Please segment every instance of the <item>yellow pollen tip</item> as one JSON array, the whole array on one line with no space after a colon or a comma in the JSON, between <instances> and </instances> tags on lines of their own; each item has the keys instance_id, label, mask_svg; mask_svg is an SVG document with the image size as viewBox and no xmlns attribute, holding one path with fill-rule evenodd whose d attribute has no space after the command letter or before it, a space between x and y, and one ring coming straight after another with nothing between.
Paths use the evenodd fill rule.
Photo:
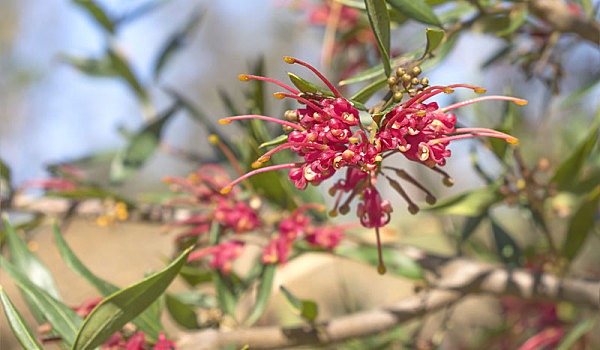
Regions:
<instances>
[{"instance_id":1,"label":"yellow pollen tip","mask_svg":"<svg viewBox=\"0 0 600 350\"><path fill-rule=\"evenodd\" d=\"M520 105L524 105L528 104L528 101L526 100L521 99L517 99L513 101L515 104Z\"/></svg>"},{"instance_id":2,"label":"yellow pollen tip","mask_svg":"<svg viewBox=\"0 0 600 350\"><path fill-rule=\"evenodd\" d=\"M198 175L194 173L193 173L189 175L188 174L188 179L192 181L198 181L199 179Z\"/></svg>"},{"instance_id":3,"label":"yellow pollen tip","mask_svg":"<svg viewBox=\"0 0 600 350\"><path fill-rule=\"evenodd\" d=\"M214 134L210 134L208 138L209 142L213 144L217 144L220 141L218 136ZM218 122L222 124L226 124L229 122L225 123L221 123L221 121Z\"/></svg>"},{"instance_id":4,"label":"yellow pollen tip","mask_svg":"<svg viewBox=\"0 0 600 350\"><path fill-rule=\"evenodd\" d=\"M477 93L485 93L487 90L484 88L477 88L473 90Z\"/></svg>"},{"instance_id":5,"label":"yellow pollen tip","mask_svg":"<svg viewBox=\"0 0 600 350\"><path fill-rule=\"evenodd\" d=\"M250 77L244 74L240 74L239 76L238 74L238 79L241 81L249 81L251 80Z\"/></svg>"},{"instance_id":6,"label":"yellow pollen tip","mask_svg":"<svg viewBox=\"0 0 600 350\"><path fill-rule=\"evenodd\" d=\"M378 273L382 275L386 273L386 269L384 265L379 265L377 269L378 269Z\"/></svg>"},{"instance_id":7,"label":"yellow pollen tip","mask_svg":"<svg viewBox=\"0 0 600 350\"><path fill-rule=\"evenodd\" d=\"M260 168L262 165L264 163L259 160L256 161L251 164L251 165L252 168L257 169L255 168Z\"/></svg>"},{"instance_id":8,"label":"yellow pollen tip","mask_svg":"<svg viewBox=\"0 0 600 350\"><path fill-rule=\"evenodd\" d=\"M453 93L455 90L451 88L445 88L443 91L444 93L449 94Z\"/></svg>"},{"instance_id":9,"label":"yellow pollen tip","mask_svg":"<svg viewBox=\"0 0 600 350\"><path fill-rule=\"evenodd\" d=\"M512 138L508 139L505 141L511 144L518 144L519 142L520 141L516 138Z\"/></svg>"},{"instance_id":10,"label":"yellow pollen tip","mask_svg":"<svg viewBox=\"0 0 600 350\"><path fill-rule=\"evenodd\" d=\"M283 59L286 63L291 64L293 64L297 61L293 58L288 56L284 56Z\"/></svg>"},{"instance_id":11,"label":"yellow pollen tip","mask_svg":"<svg viewBox=\"0 0 600 350\"><path fill-rule=\"evenodd\" d=\"M173 182L171 178L168 178L166 177L162 179L163 183L168 184L169 184Z\"/></svg>"},{"instance_id":12,"label":"yellow pollen tip","mask_svg":"<svg viewBox=\"0 0 600 350\"><path fill-rule=\"evenodd\" d=\"M273 96L278 99L284 99L285 97L286 96L282 93L274 93Z\"/></svg>"},{"instance_id":13,"label":"yellow pollen tip","mask_svg":"<svg viewBox=\"0 0 600 350\"><path fill-rule=\"evenodd\" d=\"M218 122L218 123L223 125L231 123L231 120L226 118L222 119L221 118Z\"/></svg>"},{"instance_id":14,"label":"yellow pollen tip","mask_svg":"<svg viewBox=\"0 0 600 350\"><path fill-rule=\"evenodd\" d=\"M232 189L232 187L228 187L230 186L226 187L222 189L221 189L220 193L224 195L225 194L229 193Z\"/></svg>"}]
</instances>

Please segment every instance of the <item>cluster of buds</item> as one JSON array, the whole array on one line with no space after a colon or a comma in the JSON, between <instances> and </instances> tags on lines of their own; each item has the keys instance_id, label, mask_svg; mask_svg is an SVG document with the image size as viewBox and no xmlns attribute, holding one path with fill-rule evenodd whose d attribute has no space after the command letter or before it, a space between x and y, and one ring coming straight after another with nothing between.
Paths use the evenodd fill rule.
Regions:
<instances>
[{"instance_id":1,"label":"cluster of buds","mask_svg":"<svg viewBox=\"0 0 600 350\"><path fill-rule=\"evenodd\" d=\"M397 68L395 72L395 76L390 76L387 81L390 90L393 95L393 100L397 102L401 101L405 93L412 97L421 92L429 86L429 80L425 77L419 78L419 76L422 72L422 70L419 66L415 66L409 71L402 67Z\"/></svg>"},{"instance_id":2,"label":"cluster of buds","mask_svg":"<svg viewBox=\"0 0 600 350\"><path fill-rule=\"evenodd\" d=\"M339 210L344 215L351 200L357 196L363 197L358 207L358 215L364 227L375 228L379 244L379 229L390 221L391 204L383 200L375 186L378 175L384 176L390 183L409 203L409 210L414 213L419 209L408 197L398 182L390 178L383 170L390 169L412 184L424 189L416 180L400 169L382 166L384 159L395 154L402 154L408 159L425 165L444 175L446 184L451 182L449 176L438 167L444 165L451 152L446 148L451 141L479 136L493 137L503 139L510 143L518 143L517 138L491 129L479 128L455 128L456 116L448 112L460 107L487 100L508 100L520 105L527 104L525 100L504 96L485 96L461 102L442 108L435 103L425 101L441 93L452 93L455 88L469 88L480 94L486 90L476 86L461 84L415 88L411 77L406 88L413 90L410 99L395 104L374 118L370 129L362 125L355 104L350 100L343 98L340 92L316 69L303 61L285 56L284 61L290 64L299 64L311 70L323 81L330 91L325 93L303 92L273 79L251 75L239 75L241 81L260 80L273 83L288 91L274 93L275 98L293 98L304 106L285 114L285 120L259 115L241 115L221 119L219 123L224 124L241 119L259 119L277 123L292 131L288 134L287 141L264 154L252 165L256 168L223 187L221 193L228 193L236 184L253 175L267 171L288 169L288 176L298 189L303 190L309 185L317 186L340 170L347 170L345 179L337 182L331 189L332 194L339 192L336 204L336 209L344 192L350 194ZM274 154L284 149L290 149L301 157L304 161L258 168ZM385 269L380 252L379 271L383 273ZM434 197L425 189L429 203ZM420 69L412 72L418 76ZM419 80L419 84L428 82Z\"/></svg>"}]
</instances>

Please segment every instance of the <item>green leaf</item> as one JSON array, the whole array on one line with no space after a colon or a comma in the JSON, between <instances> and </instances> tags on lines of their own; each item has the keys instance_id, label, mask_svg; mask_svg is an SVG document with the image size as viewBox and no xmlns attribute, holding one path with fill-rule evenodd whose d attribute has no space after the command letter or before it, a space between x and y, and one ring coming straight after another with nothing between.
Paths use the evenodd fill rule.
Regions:
<instances>
[{"instance_id":1,"label":"green leaf","mask_svg":"<svg viewBox=\"0 0 600 350\"><path fill-rule=\"evenodd\" d=\"M295 74L288 72L289 77L291 82L301 91L307 93L305 92L316 94L322 94L326 96L334 97L333 92L324 89L319 87L312 83L301 78Z\"/></svg>"},{"instance_id":2,"label":"green leaf","mask_svg":"<svg viewBox=\"0 0 600 350\"><path fill-rule=\"evenodd\" d=\"M220 308L227 314L235 318L235 310L237 306L238 299L233 290L233 289L227 282L224 275L219 271L213 271L213 282L215 287Z\"/></svg>"},{"instance_id":3,"label":"green leaf","mask_svg":"<svg viewBox=\"0 0 600 350\"><path fill-rule=\"evenodd\" d=\"M434 211L438 213L468 216L478 216L486 212L493 205L504 199L504 195L499 193L497 184L486 188L474 190L440 200L437 204L424 210Z\"/></svg>"},{"instance_id":4,"label":"green leaf","mask_svg":"<svg viewBox=\"0 0 600 350\"><path fill-rule=\"evenodd\" d=\"M176 102L157 119L144 126L130 141L126 148L116 155L112 163L110 176L113 183L121 183L141 167L150 156L154 153L160 142L160 138L163 128L166 123L180 108L180 104Z\"/></svg>"},{"instance_id":5,"label":"green leaf","mask_svg":"<svg viewBox=\"0 0 600 350\"><path fill-rule=\"evenodd\" d=\"M154 80L158 79L164 67L173 55L176 52L184 46L189 35L195 31L202 17L202 12L195 12L185 25L169 39L167 43L160 52L160 53L154 67Z\"/></svg>"},{"instance_id":6,"label":"green leaf","mask_svg":"<svg viewBox=\"0 0 600 350\"><path fill-rule=\"evenodd\" d=\"M174 321L181 326L187 329L196 329L200 328L197 320L197 316L193 308L189 305L183 302L175 296L166 293L166 306L169 313Z\"/></svg>"},{"instance_id":7,"label":"green leaf","mask_svg":"<svg viewBox=\"0 0 600 350\"><path fill-rule=\"evenodd\" d=\"M593 124L590 127L588 133L584 139L562 163L558 167L550 182L556 183L559 190L566 189L571 183L575 182L574 180L578 175L586 159L590 154L598 138L598 134L600 129L600 104Z\"/></svg>"},{"instance_id":8,"label":"green leaf","mask_svg":"<svg viewBox=\"0 0 600 350\"><path fill-rule=\"evenodd\" d=\"M256 322L260 317L263 313L266 307L268 301L270 297L273 284L273 280L275 273L276 268L276 264L268 264L263 266L261 276L260 283L254 307L252 311L246 320L245 323L246 326L250 326Z\"/></svg>"},{"instance_id":9,"label":"green leaf","mask_svg":"<svg viewBox=\"0 0 600 350\"><path fill-rule=\"evenodd\" d=\"M14 334L24 349L28 350L37 349L42 350L41 346L24 321L22 317L16 309L1 285L0 286L0 301L2 304L8 322Z\"/></svg>"},{"instance_id":10,"label":"green leaf","mask_svg":"<svg viewBox=\"0 0 600 350\"><path fill-rule=\"evenodd\" d=\"M107 51L108 58L109 58L113 68L118 75L124 80L142 101L147 101L148 99L147 93L141 84L138 79L134 74L129 64L126 60L117 50L113 48L109 48Z\"/></svg>"},{"instance_id":11,"label":"green leaf","mask_svg":"<svg viewBox=\"0 0 600 350\"><path fill-rule=\"evenodd\" d=\"M378 45L381 55L381 59L386 76L390 76L391 72L390 53L390 20L385 0L365 0L366 9L370 24Z\"/></svg>"},{"instance_id":12,"label":"green leaf","mask_svg":"<svg viewBox=\"0 0 600 350\"><path fill-rule=\"evenodd\" d=\"M53 224L54 238L61 256L67 265L76 273L87 281L91 285L95 288L105 297L118 292L120 288L98 277L87 268L74 253L68 245L61 233L58 226L55 221ZM151 339L157 339L162 327L158 318L151 314L150 310L146 310L132 322Z\"/></svg>"},{"instance_id":13,"label":"green leaf","mask_svg":"<svg viewBox=\"0 0 600 350\"><path fill-rule=\"evenodd\" d=\"M569 93L565 97L561 98L560 107L567 107L579 103L585 96L596 88L600 82L600 75L586 83L580 86L580 87L574 91Z\"/></svg>"},{"instance_id":14,"label":"green leaf","mask_svg":"<svg viewBox=\"0 0 600 350\"><path fill-rule=\"evenodd\" d=\"M6 231L6 236L8 243L11 257L11 261L18 270L29 278L31 282L42 289L57 300L61 299L59 291L55 281L48 269L35 254L30 251L27 245L19 236L8 220L7 215L2 215L2 221Z\"/></svg>"},{"instance_id":15,"label":"green leaf","mask_svg":"<svg viewBox=\"0 0 600 350\"><path fill-rule=\"evenodd\" d=\"M479 226L483 220L483 219L487 217L487 213L474 217L467 217L464 223L461 234L461 242L463 242L467 240L475 231Z\"/></svg>"},{"instance_id":16,"label":"green leaf","mask_svg":"<svg viewBox=\"0 0 600 350\"><path fill-rule=\"evenodd\" d=\"M196 286L196 285L212 281L212 273L209 271L205 271L197 267L185 265L180 271L180 276L191 286Z\"/></svg>"},{"instance_id":17,"label":"green leaf","mask_svg":"<svg viewBox=\"0 0 600 350\"><path fill-rule=\"evenodd\" d=\"M286 134L282 134L284 135L279 135L279 136L269 141L264 142L261 144L260 144L258 148L260 149L265 147L279 145L286 142L288 138L288 135Z\"/></svg>"},{"instance_id":18,"label":"green leaf","mask_svg":"<svg viewBox=\"0 0 600 350\"><path fill-rule=\"evenodd\" d=\"M570 220L565 239L563 243L562 254L569 261L573 260L584 244L588 234L594 226L598 213L600 198L600 185L591 194L586 197L584 201L574 214Z\"/></svg>"},{"instance_id":19,"label":"green leaf","mask_svg":"<svg viewBox=\"0 0 600 350\"><path fill-rule=\"evenodd\" d=\"M356 94L351 97L352 100L357 101L362 103L366 103L371 97L381 89L387 85L387 81L386 77L381 77L383 78L378 79L357 92Z\"/></svg>"},{"instance_id":20,"label":"green leaf","mask_svg":"<svg viewBox=\"0 0 600 350\"><path fill-rule=\"evenodd\" d=\"M426 28L426 34L427 42L425 52L423 57L430 54L438 48L442 42L445 36L445 31L440 29L436 29Z\"/></svg>"},{"instance_id":21,"label":"green leaf","mask_svg":"<svg viewBox=\"0 0 600 350\"><path fill-rule=\"evenodd\" d=\"M590 319L579 321L563 338L555 350L567 350L572 349L577 341L588 332L592 329L596 322L596 319L590 317Z\"/></svg>"},{"instance_id":22,"label":"green leaf","mask_svg":"<svg viewBox=\"0 0 600 350\"><path fill-rule=\"evenodd\" d=\"M492 220L492 231L496 249L498 254L501 258L505 264L512 264L518 266L520 265L520 249L518 245L512 238L499 224Z\"/></svg>"},{"instance_id":23,"label":"green leaf","mask_svg":"<svg viewBox=\"0 0 600 350\"><path fill-rule=\"evenodd\" d=\"M507 27L495 33L499 36L506 36L512 33L523 25L526 21L528 14L527 7L523 6L524 7L518 7L516 5L514 10L510 12L509 17L509 23Z\"/></svg>"},{"instance_id":24,"label":"green leaf","mask_svg":"<svg viewBox=\"0 0 600 350\"><path fill-rule=\"evenodd\" d=\"M0 266L14 281L20 289L24 296L31 300L35 305L43 314L46 320L51 324L52 328L63 340L67 345L71 345L76 336L77 330L83 322L80 316L73 310L66 305L55 299L46 292L34 284L21 272L13 265L0 255Z\"/></svg>"},{"instance_id":25,"label":"green leaf","mask_svg":"<svg viewBox=\"0 0 600 350\"><path fill-rule=\"evenodd\" d=\"M395 9L410 18L423 23L437 26L442 27L441 23L429 5L425 1L421 0L388 0L388 3Z\"/></svg>"},{"instance_id":26,"label":"green leaf","mask_svg":"<svg viewBox=\"0 0 600 350\"><path fill-rule=\"evenodd\" d=\"M117 71L114 68L112 62L109 57L97 58L85 58L72 56L63 54L59 56L59 60L66 63L70 65L81 72L88 75L98 77L114 77L119 75Z\"/></svg>"},{"instance_id":27,"label":"green leaf","mask_svg":"<svg viewBox=\"0 0 600 350\"><path fill-rule=\"evenodd\" d=\"M423 274L421 266L411 258L405 254L395 249L388 247L382 247L382 253L387 271L393 274L412 279L423 279ZM377 248L372 246L363 246L355 248L340 248L335 252L339 255L347 257L356 260L365 262L373 266L377 266L379 265Z\"/></svg>"},{"instance_id":28,"label":"green leaf","mask_svg":"<svg viewBox=\"0 0 600 350\"><path fill-rule=\"evenodd\" d=\"M280 289L284 295L289 304L292 308L294 312L306 320L311 323L314 322L318 314L318 308L317 304L313 301L309 300L300 299L295 296L281 284Z\"/></svg>"},{"instance_id":29,"label":"green leaf","mask_svg":"<svg viewBox=\"0 0 600 350\"><path fill-rule=\"evenodd\" d=\"M193 247L190 247L169 265L162 270L149 276L143 280L120 291L106 298L88 315L80 329L74 342L72 348L73 350L86 349L92 349L104 342L113 334L151 305L166 289L177 275L179 271L186 261L189 254Z\"/></svg>"},{"instance_id":30,"label":"green leaf","mask_svg":"<svg viewBox=\"0 0 600 350\"><path fill-rule=\"evenodd\" d=\"M109 32L114 34L115 30L114 24L103 9L98 6L95 1L91 0L73 0L74 3L80 6L86 10L95 20L99 24L103 27Z\"/></svg>"},{"instance_id":31,"label":"green leaf","mask_svg":"<svg viewBox=\"0 0 600 350\"><path fill-rule=\"evenodd\" d=\"M11 182L11 171L10 169L2 159L0 157L0 179L5 179L9 186Z\"/></svg>"}]
</instances>

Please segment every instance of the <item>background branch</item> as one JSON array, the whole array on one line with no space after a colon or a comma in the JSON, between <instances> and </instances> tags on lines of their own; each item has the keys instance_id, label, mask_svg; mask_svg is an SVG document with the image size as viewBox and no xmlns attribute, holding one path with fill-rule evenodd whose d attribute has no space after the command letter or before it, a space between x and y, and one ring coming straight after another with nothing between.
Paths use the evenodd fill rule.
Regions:
<instances>
[{"instance_id":1,"label":"background branch","mask_svg":"<svg viewBox=\"0 0 600 350\"><path fill-rule=\"evenodd\" d=\"M595 20L577 16L571 11L565 2L558 0L530 0L528 3L530 11L536 16L558 31L565 33L574 33L584 39L596 44L600 44L600 23L596 22Z\"/></svg>"}]
</instances>

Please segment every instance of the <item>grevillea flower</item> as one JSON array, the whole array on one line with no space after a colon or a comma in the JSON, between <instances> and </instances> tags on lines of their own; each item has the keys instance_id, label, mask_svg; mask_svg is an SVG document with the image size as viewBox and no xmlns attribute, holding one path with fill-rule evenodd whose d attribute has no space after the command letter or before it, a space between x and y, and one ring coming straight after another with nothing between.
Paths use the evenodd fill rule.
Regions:
<instances>
[{"instance_id":1,"label":"grevillea flower","mask_svg":"<svg viewBox=\"0 0 600 350\"><path fill-rule=\"evenodd\" d=\"M287 63L305 66L317 75L331 91L326 93L303 92L273 79L250 75L239 75L241 81L260 80L273 83L288 91L273 94L278 98L291 98L298 101L303 107L284 113L285 120L261 115L242 115L225 118L218 121L223 124L242 119L259 119L280 124L289 132L286 142L268 151L253 163L254 170L243 175L222 188L221 193L228 194L235 185L253 175L267 171L288 169L288 176L298 189L303 190L309 185L317 186L340 170L346 170L345 179L337 181L329 191L331 195L337 195L335 207L330 213L334 216L338 211L345 215L349 210L349 203L357 196L361 198L357 213L363 226L376 229L378 245L380 249L378 228L389 223L392 210L389 201L383 200L375 187L377 176L382 175L390 184L409 204L409 212L416 213L419 207L412 202L400 184L383 172L388 170L425 192L427 203L435 203L435 197L423 186L403 170L383 165L384 158L400 153L409 160L423 164L443 175L446 184L452 184L451 178L439 168L451 154L447 147L451 141L481 136L499 138L511 143L518 143L517 138L491 129L479 128L456 128L456 116L449 112L460 107L487 100L506 100L521 105L526 104L525 100L504 96L485 96L465 101L441 108L436 103L426 101L441 93L452 93L455 88L466 88L482 94L486 90L476 86L461 84L442 86L426 86L412 94L408 101L399 103L373 119L376 126L369 129L361 124L358 111L352 101L344 98L336 88L316 69L303 61L289 57L283 57ZM273 154L287 149L295 153L303 160L297 162L260 168ZM265 255L269 261L282 259L287 246L278 240L267 247ZM380 272L385 271L380 250ZM342 195L350 193L341 205Z\"/></svg>"},{"instance_id":2,"label":"grevillea flower","mask_svg":"<svg viewBox=\"0 0 600 350\"><path fill-rule=\"evenodd\" d=\"M159 334L159 338L157 342L155 344L153 348L153 350L172 350L177 349L177 348L174 342L170 340L166 339L164 332L161 331Z\"/></svg>"},{"instance_id":3,"label":"grevillea flower","mask_svg":"<svg viewBox=\"0 0 600 350\"><path fill-rule=\"evenodd\" d=\"M230 241L192 252L188 257L188 262L200 259L211 254L212 258L210 262L210 266L221 270L225 274L229 274L232 268L232 262L242 254L244 245L243 242L235 241Z\"/></svg>"}]
</instances>

